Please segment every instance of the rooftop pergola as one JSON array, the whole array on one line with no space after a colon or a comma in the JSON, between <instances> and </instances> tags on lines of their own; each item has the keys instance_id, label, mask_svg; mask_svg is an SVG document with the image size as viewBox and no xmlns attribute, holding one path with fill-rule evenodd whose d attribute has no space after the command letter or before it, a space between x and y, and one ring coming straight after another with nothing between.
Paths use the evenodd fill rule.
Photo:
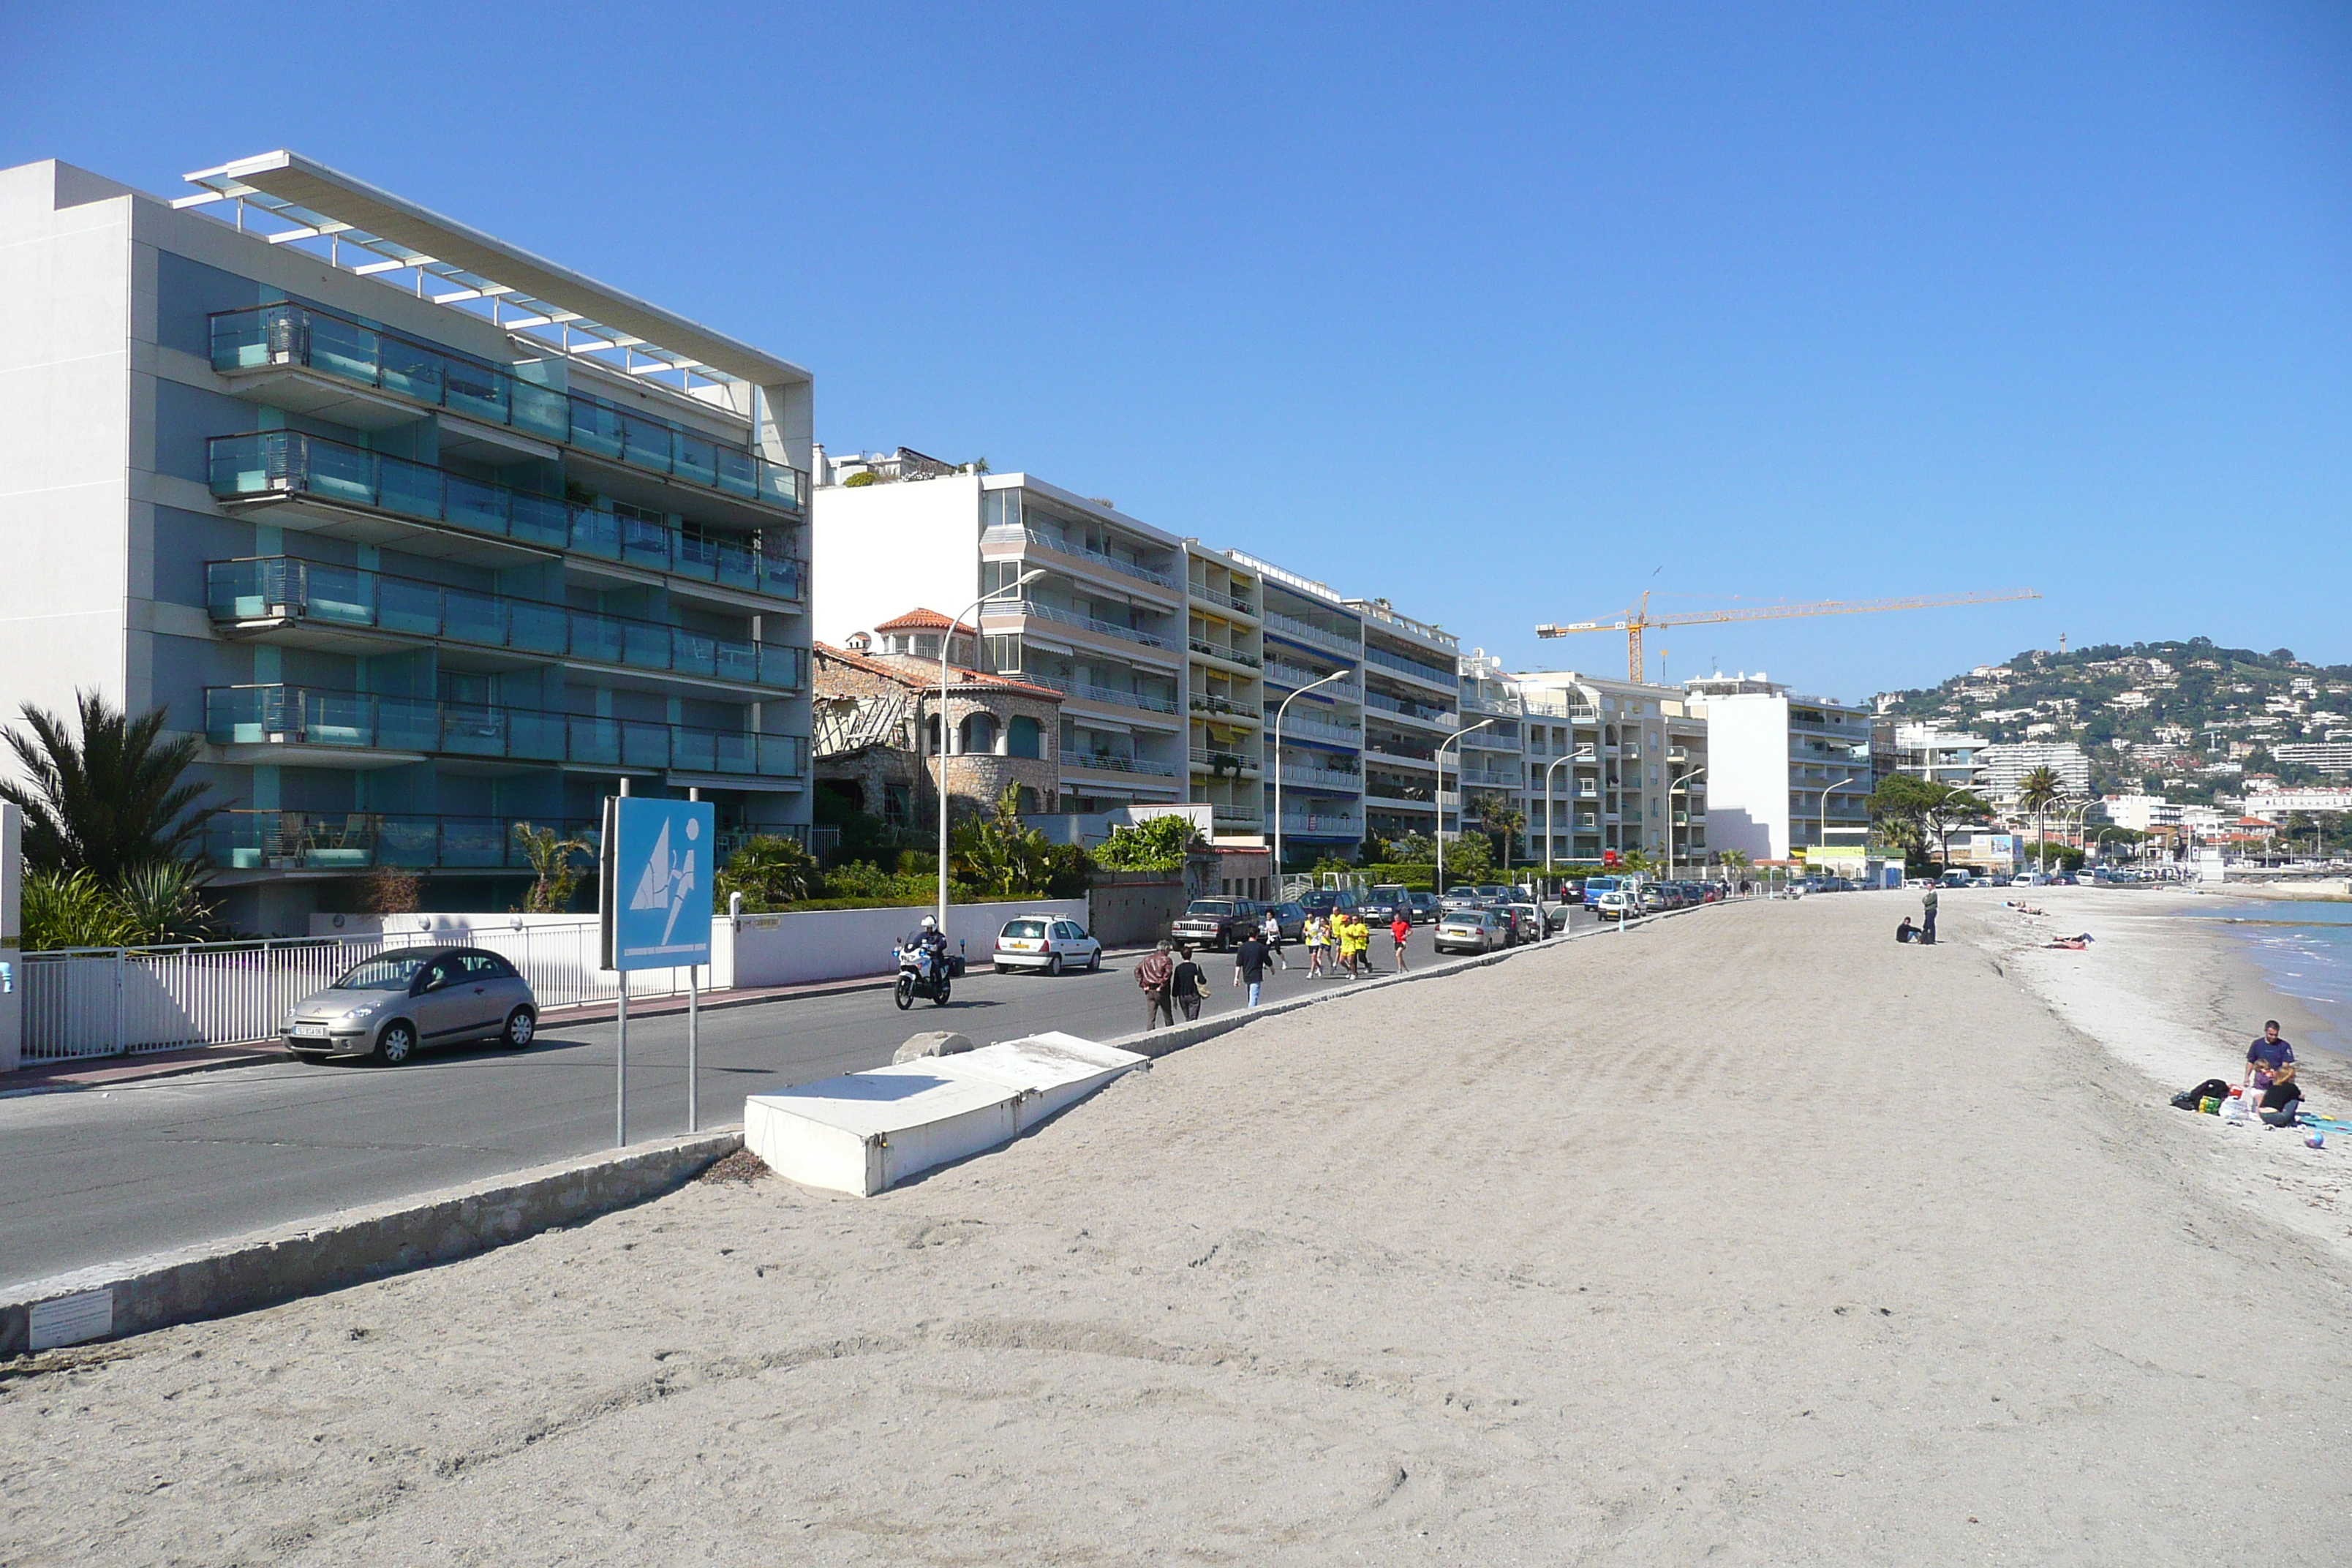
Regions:
<instances>
[{"instance_id":1,"label":"rooftop pergola","mask_svg":"<svg viewBox=\"0 0 2352 1568\"><path fill-rule=\"evenodd\" d=\"M469 312L556 353L690 394L699 386L766 386L809 381L808 371L293 153L279 150L184 175L203 192L173 201L175 209L230 206L232 226L274 245L292 245L354 276L377 278L432 303Z\"/></svg>"}]
</instances>

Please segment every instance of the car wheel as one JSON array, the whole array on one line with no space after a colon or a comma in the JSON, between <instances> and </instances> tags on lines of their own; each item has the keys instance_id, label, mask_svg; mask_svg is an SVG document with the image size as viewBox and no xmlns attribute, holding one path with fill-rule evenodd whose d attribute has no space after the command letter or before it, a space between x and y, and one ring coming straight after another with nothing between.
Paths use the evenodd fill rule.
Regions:
<instances>
[{"instance_id":1,"label":"car wheel","mask_svg":"<svg viewBox=\"0 0 2352 1568\"><path fill-rule=\"evenodd\" d=\"M535 1015L529 1006L518 1006L509 1014L499 1037L500 1042L509 1048L520 1049L529 1047L535 1036Z\"/></svg>"},{"instance_id":2,"label":"car wheel","mask_svg":"<svg viewBox=\"0 0 2352 1568\"><path fill-rule=\"evenodd\" d=\"M1062 957L1058 952L1049 955L1045 967L1045 973L1050 977L1056 977L1061 974L1063 966Z\"/></svg>"},{"instance_id":3,"label":"car wheel","mask_svg":"<svg viewBox=\"0 0 2352 1568\"><path fill-rule=\"evenodd\" d=\"M1102 950L1098 947L1093 951L1087 967L1087 972L1090 973L1100 972L1102 965Z\"/></svg>"},{"instance_id":4,"label":"car wheel","mask_svg":"<svg viewBox=\"0 0 2352 1568\"><path fill-rule=\"evenodd\" d=\"M372 1055L376 1063L386 1066L398 1066L413 1057L416 1045L416 1036L414 1026L404 1021L395 1021L385 1027L379 1036Z\"/></svg>"}]
</instances>

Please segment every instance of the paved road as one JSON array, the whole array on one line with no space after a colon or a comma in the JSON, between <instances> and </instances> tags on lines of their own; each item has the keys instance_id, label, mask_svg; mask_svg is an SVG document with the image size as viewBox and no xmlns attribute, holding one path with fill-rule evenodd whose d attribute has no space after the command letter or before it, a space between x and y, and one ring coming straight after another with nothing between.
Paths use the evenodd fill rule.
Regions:
<instances>
[{"instance_id":1,"label":"paved road","mask_svg":"<svg viewBox=\"0 0 2352 1568\"><path fill-rule=\"evenodd\" d=\"M485 1049L424 1054L403 1068L284 1062L114 1088L0 1100L0 1286L404 1195L610 1147L613 1131L614 1030L610 1022L556 1027L523 1053ZM1097 1039L1135 1032L1144 1018L1129 957L1117 957L1097 975L999 974L976 967L944 1010L921 1003L904 1015L878 990L704 1012L700 1028L700 1107L705 1126L740 1121L743 1096L882 1064L911 1032L951 1026L984 1044L1054 1027ZM633 1140L686 1130L683 1015L634 1020L630 1033L630 1124ZM1238 1006L1229 959L1203 955L1213 988L1205 1016ZM1271 976L1270 995L1284 998L1331 982L1307 982L1301 951L1293 969ZM1427 928L1417 930L1408 961L1432 963ZM1387 939L1374 945L1385 973Z\"/></svg>"}]
</instances>

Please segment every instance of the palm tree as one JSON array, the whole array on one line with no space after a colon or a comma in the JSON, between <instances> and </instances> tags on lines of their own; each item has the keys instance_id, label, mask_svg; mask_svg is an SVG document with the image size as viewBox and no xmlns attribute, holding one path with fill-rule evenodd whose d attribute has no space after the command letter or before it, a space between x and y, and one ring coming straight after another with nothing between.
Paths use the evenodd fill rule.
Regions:
<instances>
[{"instance_id":1,"label":"palm tree","mask_svg":"<svg viewBox=\"0 0 2352 1568\"><path fill-rule=\"evenodd\" d=\"M1727 880L1735 881L1738 879L1737 873L1746 869L1751 863L1749 855L1743 850L1733 848L1721 851L1717 858L1727 875Z\"/></svg>"},{"instance_id":2,"label":"palm tree","mask_svg":"<svg viewBox=\"0 0 2352 1568\"><path fill-rule=\"evenodd\" d=\"M584 873L572 856L593 854L593 847L583 839L562 837L554 828L535 826L528 822L514 823L512 835L524 849L536 876L526 896L526 911L535 913L559 913L567 911Z\"/></svg>"},{"instance_id":3,"label":"palm tree","mask_svg":"<svg viewBox=\"0 0 2352 1568\"><path fill-rule=\"evenodd\" d=\"M28 782L0 784L0 796L24 811L22 854L33 868L69 873L85 869L103 887L118 887L139 867L193 860L192 845L218 807L197 807L209 786L179 780L199 753L199 739L190 734L162 742L168 710L160 707L132 721L96 692L78 693L79 742L56 715L28 703L20 709L30 736L10 726L5 736Z\"/></svg>"},{"instance_id":4,"label":"palm tree","mask_svg":"<svg viewBox=\"0 0 2352 1568\"><path fill-rule=\"evenodd\" d=\"M2048 809L2065 797L2064 783L2051 766L2043 765L2032 770L2021 779L2017 799L2020 808L2032 813L2035 818L2037 845L2036 868L2038 875L2044 869L2045 845L2044 821Z\"/></svg>"},{"instance_id":5,"label":"palm tree","mask_svg":"<svg viewBox=\"0 0 2352 1568\"><path fill-rule=\"evenodd\" d=\"M1498 794L1486 794L1477 800L1475 809L1483 829L1490 834L1499 834L1501 838L1501 868L1507 872L1510 865L1513 836L1525 828L1526 815L1511 798Z\"/></svg>"}]
</instances>

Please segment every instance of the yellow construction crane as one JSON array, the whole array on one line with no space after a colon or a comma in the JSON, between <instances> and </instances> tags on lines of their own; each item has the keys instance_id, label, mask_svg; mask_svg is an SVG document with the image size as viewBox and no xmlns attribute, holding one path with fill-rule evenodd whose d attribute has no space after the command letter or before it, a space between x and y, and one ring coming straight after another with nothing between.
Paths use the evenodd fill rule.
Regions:
<instances>
[{"instance_id":1,"label":"yellow construction crane","mask_svg":"<svg viewBox=\"0 0 2352 1568\"><path fill-rule=\"evenodd\" d=\"M2023 590L2000 593L1907 598L1862 602L1832 601L1780 605L1652 616L1647 611L1649 594L1645 591L1639 605L1612 619L1537 626L1537 636L1549 638L1586 632L1623 631L1627 638L1629 678L1637 684L1646 679L1643 638L1645 628L1667 626L1927 608L2039 599L2038 591Z\"/></svg>"}]
</instances>

